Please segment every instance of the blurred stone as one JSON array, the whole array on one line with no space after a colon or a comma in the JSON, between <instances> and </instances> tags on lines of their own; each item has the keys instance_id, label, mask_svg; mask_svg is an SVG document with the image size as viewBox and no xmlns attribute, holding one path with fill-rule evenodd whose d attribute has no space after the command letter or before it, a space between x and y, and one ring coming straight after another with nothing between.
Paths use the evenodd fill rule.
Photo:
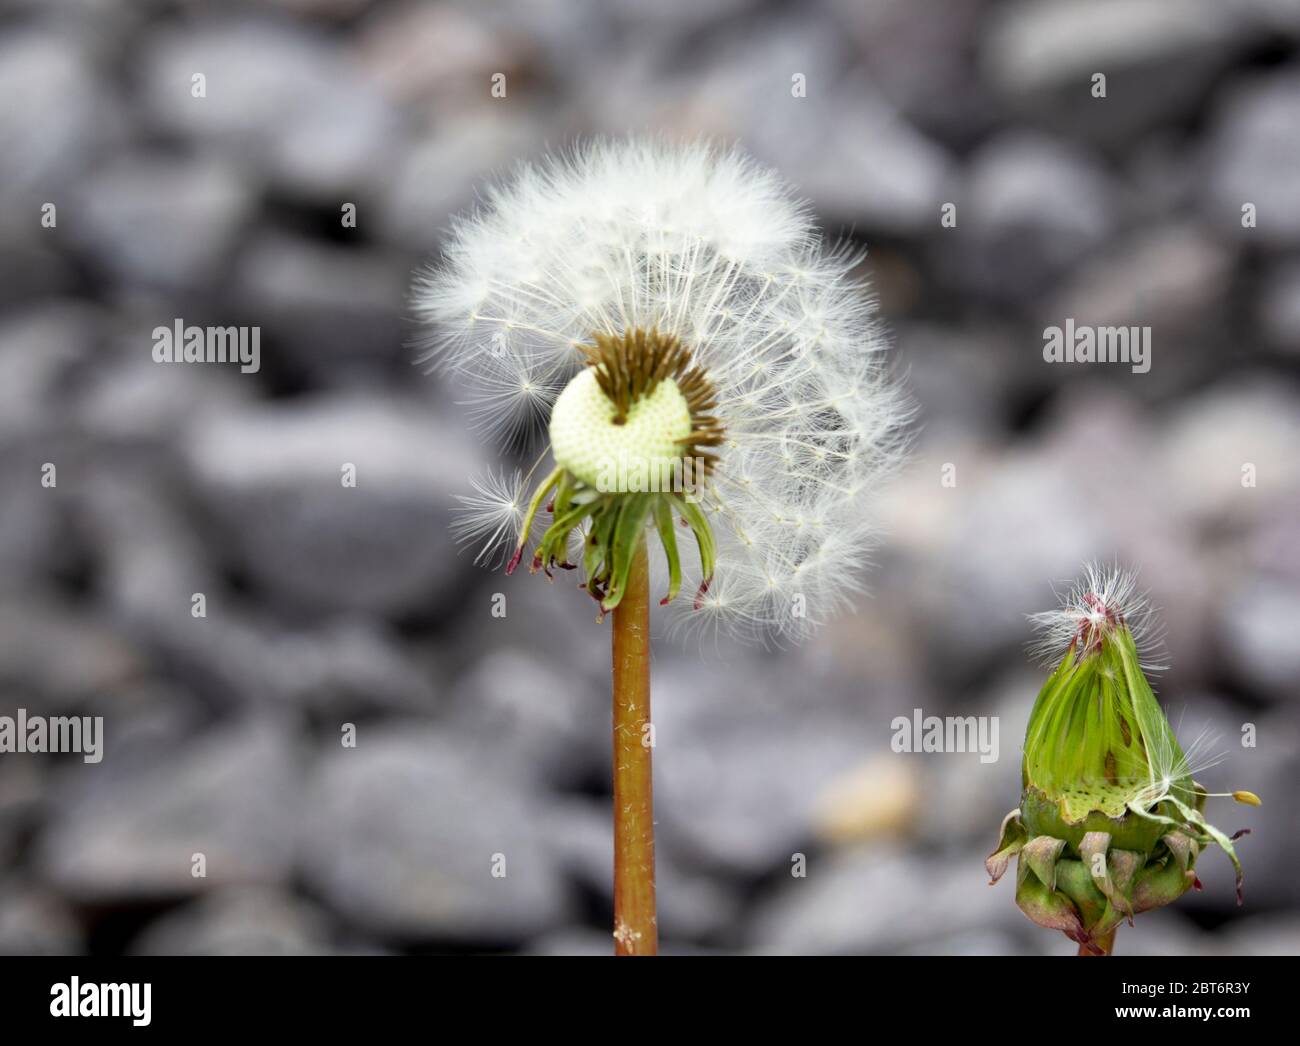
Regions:
<instances>
[{"instance_id":1,"label":"blurred stone","mask_svg":"<svg viewBox=\"0 0 1300 1046\"><path fill-rule=\"evenodd\" d=\"M151 923L130 946L131 954L188 956L309 955L331 952L328 921L324 914L310 904L281 891L254 887L234 887L193 901Z\"/></svg>"},{"instance_id":2,"label":"blurred stone","mask_svg":"<svg viewBox=\"0 0 1300 1046\"><path fill-rule=\"evenodd\" d=\"M1216 936L1219 954L1238 956L1284 956L1293 957L1300 952L1300 916L1289 914L1268 913L1248 917L1235 921L1231 926L1222 928Z\"/></svg>"},{"instance_id":3,"label":"blurred stone","mask_svg":"<svg viewBox=\"0 0 1300 1046\"><path fill-rule=\"evenodd\" d=\"M64 207L66 191L96 153L116 138L122 127L108 82L97 73L86 49L69 36L11 24L0 42L0 96L6 100L0 111L0 139L6 146L0 153L0 230L16 226L39 227L42 203L51 202L59 208L60 226L72 217Z\"/></svg>"},{"instance_id":4,"label":"blurred stone","mask_svg":"<svg viewBox=\"0 0 1300 1046\"><path fill-rule=\"evenodd\" d=\"M439 126L435 133L416 139L395 162L377 209L382 238L419 252L432 251L446 231L453 215L470 207L485 178L507 175L518 160L534 158L543 147L542 115L519 102L473 119L450 118Z\"/></svg>"},{"instance_id":5,"label":"blurred stone","mask_svg":"<svg viewBox=\"0 0 1300 1046\"><path fill-rule=\"evenodd\" d=\"M1115 189L1105 172L1084 152L1048 138L1011 131L988 141L974 154L963 182L949 186L944 198L957 204L957 222L949 264L957 267L952 276L975 293L1005 303L1035 303L1065 273L1085 259L1112 234L1115 223Z\"/></svg>"},{"instance_id":6,"label":"blurred stone","mask_svg":"<svg viewBox=\"0 0 1300 1046\"><path fill-rule=\"evenodd\" d=\"M291 353L293 367L310 372L318 384L352 385L396 365L407 365L411 355L404 343L410 332L402 319L410 272L405 264L370 248L326 245L273 233L254 239L242 253L236 268L235 295L241 312L262 328L263 352L273 345L278 353ZM273 363L283 368L290 360L278 357Z\"/></svg>"},{"instance_id":7,"label":"blurred stone","mask_svg":"<svg viewBox=\"0 0 1300 1046\"><path fill-rule=\"evenodd\" d=\"M362 25L357 44L359 63L390 97L403 102L417 102L449 115L480 103L483 117L501 103L535 86L527 82L533 58L529 36L521 33L517 21L474 5L431 5L407 1L384 5ZM504 76L505 97L496 98L491 94L497 74Z\"/></svg>"},{"instance_id":8,"label":"blurred stone","mask_svg":"<svg viewBox=\"0 0 1300 1046\"><path fill-rule=\"evenodd\" d=\"M71 299L51 302L0 317L0 372L5 378L0 384L0 438L13 434L40 431L54 421L53 416L63 404L64 390L76 366L86 360L94 350L103 318L99 310L89 304Z\"/></svg>"},{"instance_id":9,"label":"blurred stone","mask_svg":"<svg viewBox=\"0 0 1300 1046\"><path fill-rule=\"evenodd\" d=\"M916 814L915 833L924 844L942 852L982 847L991 853L1004 815L1020 803L1022 746L1032 705L1047 676L1023 661L1002 672L992 685L946 713L954 715L987 715L995 718L998 725L998 761L985 764L978 755L945 753L920 757L924 777L918 787L925 797Z\"/></svg>"},{"instance_id":10,"label":"blurred stone","mask_svg":"<svg viewBox=\"0 0 1300 1046\"><path fill-rule=\"evenodd\" d=\"M546 935L528 944L523 950L525 954L539 956L612 956L614 947L612 933L584 929L577 930L569 929Z\"/></svg>"},{"instance_id":11,"label":"blurred stone","mask_svg":"<svg viewBox=\"0 0 1300 1046\"><path fill-rule=\"evenodd\" d=\"M49 445L33 446L31 441L22 441L22 454L16 453L13 445L0 444L0 486L6 493L0 500L0 583L15 590L46 576L67 551L62 541L66 528L58 492L42 486L43 469L47 462L58 468L61 463L56 448Z\"/></svg>"},{"instance_id":12,"label":"blurred stone","mask_svg":"<svg viewBox=\"0 0 1300 1046\"><path fill-rule=\"evenodd\" d=\"M447 647L471 658L485 643L494 649L517 651L544 669L547 675L558 674L569 680L570 689L586 698L599 693L608 701L610 662L610 622L597 623L598 608L593 598L563 571L552 583L543 574L533 575L522 569L507 577L499 563L494 569L471 565L475 549L471 545L457 550L474 586L458 596L458 612L446 625ZM606 706L599 714L607 720L610 711ZM495 616L498 608L504 611L504 616Z\"/></svg>"},{"instance_id":13,"label":"blurred stone","mask_svg":"<svg viewBox=\"0 0 1300 1046\"><path fill-rule=\"evenodd\" d=\"M1073 81L1081 92L1087 93L1092 72L1112 72L1133 66L1154 65L1173 59L1184 63L1207 51L1220 51L1232 42L1235 23L1230 9L1212 0L1058 0L1046 4L1023 2L1005 6L988 31L986 54L992 71L1008 91L1034 90Z\"/></svg>"},{"instance_id":14,"label":"blurred stone","mask_svg":"<svg viewBox=\"0 0 1300 1046\"><path fill-rule=\"evenodd\" d=\"M19 854L30 832L40 821L45 812L49 786L44 763L38 758L12 759L0 760L0 867L17 867ZM0 714L13 715L16 708L21 706L21 701L7 692L0 690Z\"/></svg>"},{"instance_id":15,"label":"blurred stone","mask_svg":"<svg viewBox=\"0 0 1300 1046\"><path fill-rule=\"evenodd\" d=\"M1147 229L1103 253L1082 267L1039 313L1045 325L1061 325L1068 316L1081 325L1110 326L1150 326L1159 348L1174 348L1222 319L1235 260L1232 253L1193 225L1172 225Z\"/></svg>"},{"instance_id":16,"label":"blurred stone","mask_svg":"<svg viewBox=\"0 0 1300 1046\"><path fill-rule=\"evenodd\" d=\"M1011 891L990 890L977 858L936 864L881 846L813 856L808 862L806 878L791 878L755 913L749 929L750 946L758 951L785 954L829 954L888 953L905 945L915 950L972 931L998 931L1024 920L1015 906Z\"/></svg>"},{"instance_id":17,"label":"blurred stone","mask_svg":"<svg viewBox=\"0 0 1300 1046\"><path fill-rule=\"evenodd\" d=\"M364 13L369 9L379 5L380 0L263 0L267 5L283 8L286 12L298 16L327 19L348 19L356 17Z\"/></svg>"},{"instance_id":18,"label":"blurred stone","mask_svg":"<svg viewBox=\"0 0 1300 1046\"><path fill-rule=\"evenodd\" d=\"M144 108L169 132L237 149L244 163L265 170L284 190L301 199L333 202L358 186L370 186L384 169L399 126L396 113L330 38L307 29L257 18L200 22L182 29L160 29L142 45ZM206 76L206 96L194 97L192 76Z\"/></svg>"},{"instance_id":19,"label":"blurred stone","mask_svg":"<svg viewBox=\"0 0 1300 1046\"><path fill-rule=\"evenodd\" d=\"M67 235L110 280L174 290L206 288L217 282L252 215L255 188L239 169L215 158L132 155L96 169L95 177L82 183L63 220Z\"/></svg>"},{"instance_id":20,"label":"blurred stone","mask_svg":"<svg viewBox=\"0 0 1300 1046\"><path fill-rule=\"evenodd\" d=\"M1163 442L1159 449L1161 472L1168 476L1167 507L1200 520L1244 522L1261 518L1300 493L1300 466L1293 451L1300 439L1300 399L1280 383L1260 380L1244 382L1223 382L1183 401L1163 426Z\"/></svg>"},{"instance_id":21,"label":"blurred stone","mask_svg":"<svg viewBox=\"0 0 1300 1046\"><path fill-rule=\"evenodd\" d=\"M1295 641L1300 632L1300 587L1267 577L1244 578L1230 591L1223 593L1217 606L1219 639L1227 662L1235 677L1251 688L1279 698L1300 702L1300 642Z\"/></svg>"},{"instance_id":22,"label":"blurred stone","mask_svg":"<svg viewBox=\"0 0 1300 1046\"><path fill-rule=\"evenodd\" d=\"M9 598L0 603L0 677L22 694L25 702L47 703L53 708L60 709L89 700L139 674L144 664L139 651L121 633L85 607L73 608L45 597Z\"/></svg>"},{"instance_id":23,"label":"blurred stone","mask_svg":"<svg viewBox=\"0 0 1300 1046\"><path fill-rule=\"evenodd\" d=\"M457 587L464 565L457 560L448 525L454 494L467 489L468 477L480 469L481 452L461 429L393 396L340 395L304 398L195 421L184 445L202 499L222 524L228 553L275 596L322 611L393 613L439 606ZM355 468L355 486L345 486L348 465Z\"/></svg>"},{"instance_id":24,"label":"blurred stone","mask_svg":"<svg viewBox=\"0 0 1300 1046\"><path fill-rule=\"evenodd\" d=\"M878 837L908 834L920 800L919 783L914 769L895 754L876 757L829 783L819 795L814 820L814 829L819 839L831 845L870 841Z\"/></svg>"},{"instance_id":25,"label":"blurred stone","mask_svg":"<svg viewBox=\"0 0 1300 1046\"><path fill-rule=\"evenodd\" d=\"M298 818L298 783L293 742L283 730L266 720L254 720L204 733L182 749L159 752L153 761L124 760L106 745L102 763L72 766L57 815L38 841L38 866L51 884L70 897L87 905L155 901L203 893L228 884L281 882L287 876L292 855L292 829ZM206 875L194 876L194 857L203 854Z\"/></svg>"},{"instance_id":26,"label":"blurred stone","mask_svg":"<svg viewBox=\"0 0 1300 1046\"><path fill-rule=\"evenodd\" d=\"M1300 259L1293 259L1272 271L1265 277L1259 303L1259 322L1266 339L1278 348L1293 356L1300 355Z\"/></svg>"},{"instance_id":27,"label":"blurred stone","mask_svg":"<svg viewBox=\"0 0 1300 1046\"><path fill-rule=\"evenodd\" d=\"M652 42L632 60L620 55L591 71L601 86L595 101L597 126L609 134L623 134L628 126L661 126L673 137L711 136L724 141L737 139L760 160L775 167L830 223L833 231L842 224L893 234L910 234L939 221L940 188L949 175L950 159L945 150L906 121L864 74L851 68L852 53L830 23L791 15L754 20L722 41L706 66L683 70L675 40Z\"/></svg>"},{"instance_id":28,"label":"blurred stone","mask_svg":"<svg viewBox=\"0 0 1300 1046\"><path fill-rule=\"evenodd\" d=\"M925 422L915 437L921 443L938 449L951 447L956 440L1000 431L1007 409L1005 398L1014 390L1020 368L1016 366L1021 349L1009 333L997 328L974 328L970 325L950 326L946 324L909 322L896 325L894 353L907 361L907 388Z\"/></svg>"},{"instance_id":29,"label":"blurred stone","mask_svg":"<svg viewBox=\"0 0 1300 1046\"><path fill-rule=\"evenodd\" d=\"M567 672L559 651L553 649L551 657L531 655L513 647L499 645L487 648L465 674L456 680L449 697L449 721L458 731L476 739L503 756L509 754L513 763L523 772L556 784L580 782L609 768L610 714L608 684L600 688ZM593 627L593 642L602 637Z\"/></svg>"},{"instance_id":30,"label":"blurred stone","mask_svg":"<svg viewBox=\"0 0 1300 1046\"><path fill-rule=\"evenodd\" d=\"M1300 244L1300 208L1294 203L1300 196L1300 134L1296 133L1296 113L1300 107L1300 73L1281 71L1242 82L1217 104L1217 113L1205 147L1203 208L1206 219L1219 229L1242 237L1245 241L1277 246ZM1243 205L1254 204L1256 227L1243 228Z\"/></svg>"},{"instance_id":31,"label":"blurred stone","mask_svg":"<svg viewBox=\"0 0 1300 1046\"><path fill-rule=\"evenodd\" d=\"M887 720L878 721L851 710L844 695L816 685L795 665L778 660L759 662L751 656L748 664L724 667L714 662L658 662L654 672L656 744L656 820L662 834L687 858L701 865L756 876L789 866L793 854L806 848L814 837L820 792L859 765L865 752L887 750Z\"/></svg>"},{"instance_id":32,"label":"blurred stone","mask_svg":"<svg viewBox=\"0 0 1300 1046\"><path fill-rule=\"evenodd\" d=\"M984 131L994 118L996 108L975 61L980 29L988 9L984 0L831 0L830 11L843 25L862 54L868 72L890 102L908 118L938 134L966 143Z\"/></svg>"},{"instance_id":33,"label":"blurred stone","mask_svg":"<svg viewBox=\"0 0 1300 1046\"><path fill-rule=\"evenodd\" d=\"M302 827L299 872L340 916L380 937L407 942L428 940L512 944L562 925L571 915L569 897L550 850L544 800L509 763L466 750L452 734L394 723L388 729L360 734L356 748L326 751L308 791L311 806Z\"/></svg>"},{"instance_id":34,"label":"blurred stone","mask_svg":"<svg viewBox=\"0 0 1300 1046\"><path fill-rule=\"evenodd\" d=\"M11 877L0 882L0 955L45 956L70 956L84 953L86 943L83 932L71 910L55 895L37 885L19 882Z\"/></svg>"},{"instance_id":35,"label":"blurred stone","mask_svg":"<svg viewBox=\"0 0 1300 1046\"><path fill-rule=\"evenodd\" d=\"M199 414L234 409L252 393L247 380L235 369L174 365L156 362L152 357L153 340L150 332L161 314L155 311L151 318L126 323L118 336L119 353L116 357L100 356L100 364L77 383L74 402L76 421L100 443L127 444L159 453L152 455L155 467L162 467L162 460L174 465L172 450L176 438Z\"/></svg>"},{"instance_id":36,"label":"blurred stone","mask_svg":"<svg viewBox=\"0 0 1300 1046\"><path fill-rule=\"evenodd\" d=\"M1118 145L1162 122L1171 122L1194 110L1208 85L1241 47L1249 26L1233 11L1216 0L1058 0L1052 3L1020 3L1003 5L991 20L984 37L983 66L1011 104L1056 127ZM1094 98L1092 76L1099 72L1106 76L1106 97Z\"/></svg>"}]
</instances>

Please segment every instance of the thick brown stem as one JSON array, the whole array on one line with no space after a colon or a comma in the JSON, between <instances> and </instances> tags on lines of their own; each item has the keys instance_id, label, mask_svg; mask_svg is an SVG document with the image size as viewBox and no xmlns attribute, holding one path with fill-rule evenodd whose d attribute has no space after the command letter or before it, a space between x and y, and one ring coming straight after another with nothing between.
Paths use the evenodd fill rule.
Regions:
<instances>
[{"instance_id":1,"label":"thick brown stem","mask_svg":"<svg viewBox=\"0 0 1300 1046\"><path fill-rule=\"evenodd\" d=\"M1092 946L1081 944L1077 952L1077 956L1094 956L1099 955L1110 956L1113 952L1116 928L1105 934L1092 939Z\"/></svg>"},{"instance_id":2,"label":"thick brown stem","mask_svg":"<svg viewBox=\"0 0 1300 1046\"><path fill-rule=\"evenodd\" d=\"M649 604L647 551L643 539L634 557L624 596L613 612L612 640L614 861L614 934L616 955L655 955L658 946L655 891L655 866L651 749Z\"/></svg>"}]
</instances>

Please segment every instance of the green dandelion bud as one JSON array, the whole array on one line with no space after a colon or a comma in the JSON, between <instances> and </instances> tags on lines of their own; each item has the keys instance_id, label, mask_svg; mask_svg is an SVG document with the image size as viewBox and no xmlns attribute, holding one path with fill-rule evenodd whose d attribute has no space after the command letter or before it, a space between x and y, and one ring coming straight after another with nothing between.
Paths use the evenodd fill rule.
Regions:
<instances>
[{"instance_id":1,"label":"green dandelion bud","mask_svg":"<svg viewBox=\"0 0 1300 1046\"><path fill-rule=\"evenodd\" d=\"M1138 645L1151 620L1151 611L1134 590L1134 575L1092 567L1064 600L1061 610L1033 617L1044 632L1041 650L1060 659L1040 692L1030 715L1024 746L1021 805L1005 817L998 846L985 865L994 883L1018 857L1016 902L1033 922L1065 933L1080 945L1080 954L1109 954L1117 925L1148 909L1171 903L1191 887L1201 888L1194 867L1201 850L1217 844L1236 870L1238 904L1242 902L1242 870L1232 840L1205 820L1203 811L1208 794L1193 778L1193 771L1148 682ZM1253 792L1228 793L1240 803L1259 805Z\"/></svg>"}]
</instances>

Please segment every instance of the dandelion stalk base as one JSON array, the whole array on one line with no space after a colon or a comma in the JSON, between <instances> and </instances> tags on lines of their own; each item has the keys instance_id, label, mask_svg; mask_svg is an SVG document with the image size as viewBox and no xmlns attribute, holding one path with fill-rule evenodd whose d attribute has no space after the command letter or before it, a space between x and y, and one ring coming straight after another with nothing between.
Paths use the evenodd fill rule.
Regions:
<instances>
[{"instance_id":1,"label":"dandelion stalk base","mask_svg":"<svg viewBox=\"0 0 1300 1046\"><path fill-rule=\"evenodd\" d=\"M1079 957L1108 956L1113 954L1116 929L1112 929L1109 933L1104 934L1094 940L1091 945L1087 944L1080 944L1077 953Z\"/></svg>"}]
</instances>

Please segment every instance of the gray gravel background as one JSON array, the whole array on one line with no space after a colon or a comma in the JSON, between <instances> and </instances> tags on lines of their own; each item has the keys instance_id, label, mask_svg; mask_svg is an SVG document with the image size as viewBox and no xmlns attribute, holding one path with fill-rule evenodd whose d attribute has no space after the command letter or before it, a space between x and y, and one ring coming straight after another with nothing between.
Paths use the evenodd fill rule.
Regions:
<instances>
[{"instance_id":1,"label":"gray gravel background","mask_svg":"<svg viewBox=\"0 0 1300 1046\"><path fill-rule=\"evenodd\" d=\"M1119 933L1121 953L1295 952L1300 941L1297 724L1300 707L1300 4L1293 0L899 0L418 3L378 0L222 1L0 0L0 713L104 715L106 758L0 755L0 951L58 952L610 951L607 637L581 594L476 570L447 537L452 498L486 456L448 390L411 365L408 280L484 175L584 133L642 130L737 139L811 198L828 230L859 237L920 411L915 457L880 505L886 529L868 601L804 649L771 651L660 641L654 669L662 938L668 951L1064 953L1072 946L1021 917L1008 884L988 888L981 863L1018 791L1019 740L1042 673L1025 659L1026 613L1052 605L1051 586L1096 556L1134 563L1164 612L1171 667L1159 689L1185 740L1209 727L1225 760L1202 776L1211 789L1253 788L1263 808L1218 806L1215 821L1255 832L1243 844L1247 905L1235 908L1228 862L1211 852L1199 867L1205 889ZM262 327L261 372L152 363L150 330L176 320ZM1065 320L1152 326L1153 369L1044 364L1042 328ZM919 706L928 714L999 715L1001 756L892 754L890 720ZM358 488L340 488L339 462L358 465ZM940 227L942 203L957 204L957 228ZM41 487L42 463L57 463L57 488ZM341 723L356 724L358 747L341 747ZM1107 74L1107 98L1091 97L1092 73ZM490 97L492 74L506 74L507 98ZM343 203L357 205L357 228L341 227Z\"/></svg>"}]
</instances>

